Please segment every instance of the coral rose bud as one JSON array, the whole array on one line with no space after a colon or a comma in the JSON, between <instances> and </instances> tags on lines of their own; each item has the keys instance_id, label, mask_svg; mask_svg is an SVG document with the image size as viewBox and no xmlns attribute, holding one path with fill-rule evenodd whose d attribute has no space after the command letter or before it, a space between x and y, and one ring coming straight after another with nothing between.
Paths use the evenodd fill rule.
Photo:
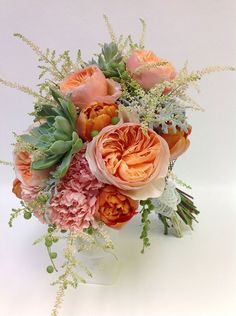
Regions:
<instances>
[{"instance_id":1,"label":"coral rose bud","mask_svg":"<svg viewBox=\"0 0 236 316\"><path fill-rule=\"evenodd\" d=\"M68 76L61 82L60 86L60 90L63 95L70 95L71 99L75 106L82 108L89 104L93 102L103 102L109 104L113 103L120 97L121 93L121 88L118 83L111 79L106 79L102 71L98 67L94 66L89 66L73 73Z\"/></svg>"},{"instance_id":2,"label":"coral rose bud","mask_svg":"<svg viewBox=\"0 0 236 316\"><path fill-rule=\"evenodd\" d=\"M20 180L16 178L13 182L12 192L16 195L17 198L21 199L22 197L22 193L21 182Z\"/></svg>"},{"instance_id":3,"label":"coral rose bud","mask_svg":"<svg viewBox=\"0 0 236 316\"><path fill-rule=\"evenodd\" d=\"M168 144L170 150L171 160L175 160L187 150L190 144L190 140L188 139L188 135L190 135L192 130L192 126L190 125L188 125L188 130L187 132L179 130L181 129L177 127L176 132L174 132L173 128L169 128L168 131L169 132L165 134L161 134L161 136L165 139Z\"/></svg>"},{"instance_id":4,"label":"coral rose bud","mask_svg":"<svg viewBox=\"0 0 236 316\"><path fill-rule=\"evenodd\" d=\"M152 88L156 85L164 81L170 81L174 79L176 75L175 69L171 63L165 61L165 60L158 57L152 52L139 49L135 49L127 61L126 68L130 73L133 78L138 82L143 89L148 90ZM163 65L157 66L156 67L151 67L151 63L160 63L163 62L167 62ZM150 64L150 67L147 65Z\"/></svg>"},{"instance_id":5,"label":"coral rose bud","mask_svg":"<svg viewBox=\"0 0 236 316\"><path fill-rule=\"evenodd\" d=\"M111 185L108 185L101 189L99 194L97 197L96 208L96 212L95 214L97 219L101 220L103 222L108 226L114 228L120 228L136 214L137 214L138 202L133 200L119 192L117 188Z\"/></svg>"},{"instance_id":6,"label":"coral rose bud","mask_svg":"<svg viewBox=\"0 0 236 316\"><path fill-rule=\"evenodd\" d=\"M95 131L99 132L100 131L105 127L112 124L113 122L112 118L118 118L118 106L115 104L95 103L88 106L81 111L77 120L77 130L79 135L83 140L87 141L91 141L93 137L92 136L92 132Z\"/></svg>"},{"instance_id":7,"label":"coral rose bud","mask_svg":"<svg viewBox=\"0 0 236 316\"><path fill-rule=\"evenodd\" d=\"M158 197L162 194L165 186L165 179L168 169L170 155L168 145L165 140L151 129L144 130L140 124L130 123L125 123L117 125L105 127L87 146L86 153L86 158L89 164L91 170L98 180L104 183L111 184L119 188L121 192L135 200Z\"/></svg>"}]
</instances>

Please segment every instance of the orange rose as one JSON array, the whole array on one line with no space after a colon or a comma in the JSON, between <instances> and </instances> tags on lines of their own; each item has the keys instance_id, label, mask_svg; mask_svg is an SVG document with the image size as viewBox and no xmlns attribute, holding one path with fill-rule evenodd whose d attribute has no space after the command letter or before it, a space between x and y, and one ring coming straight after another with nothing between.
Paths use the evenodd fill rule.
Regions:
<instances>
[{"instance_id":1,"label":"orange rose","mask_svg":"<svg viewBox=\"0 0 236 316\"><path fill-rule=\"evenodd\" d=\"M175 160L187 150L190 144L190 140L188 139L188 135L190 135L192 130L192 126L190 125L188 125L188 132L181 131L178 127L175 134L173 128L169 128L167 134L161 134L161 136L165 139L168 144L170 150L171 160Z\"/></svg>"},{"instance_id":2,"label":"orange rose","mask_svg":"<svg viewBox=\"0 0 236 316\"><path fill-rule=\"evenodd\" d=\"M87 146L86 153L86 158L93 174L102 182L116 186L126 195L136 200L145 199L149 197L159 197L163 192L165 185L165 178L167 174L169 162L169 150L168 145L165 140L151 129L143 131L141 124L129 123L105 127Z\"/></svg>"},{"instance_id":3,"label":"orange rose","mask_svg":"<svg viewBox=\"0 0 236 316\"><path fill-rule=\"evenodd\" d=\"M77 121L77 128L79 135L82 139L86 141L90 141L92 139L91 132L94 131L100 131L105 127L111 124L112 122L112 118L114 117L118 117L118 107L115 103L110 105L103 103L95 103L88 106L81 111Z\"/></svg>"},{"instance_id":4,"label":"orange rose","mask_svg":"<svg viewBox=\"0 0 236 316\"><path fill-rule=\"evenodd\" d=\"M170 81L174 79L176 75L175 68L169 62L162 66L145 69L140 69L140 72L137 72L137 69L141 66L147 65L151 63L155 63L164 62L165 60L158 57L152 52L139 49L133 50L133 52L129 58L128 58L126 66L127 70L131 73L132 77L140 84L143 89L148 90L152 88L156 85L164 81Z\"/></svg>"},{"instance_id":5,"label":"orange rose","mask_svg":"<svg viewBox=\"0 0 236 316\"><path fill-rule=\"evenodd\" d=\"M118 83L111 79L106 79L103 73L98 67L94 66L90 66L83 69L77 71L73 73L67 77L61 82L60 86L60 90L63 95L71 94L71 99L75 106L83 107L93 102L103 102L109 104L113 103L120 97L121 93L121 88Z\"/></svg>"},{"instance_id":6,"label":"orange rose","mask_svg":"<svg viewBox=\"0 0 236 316\"><path fill-rule=\"evenodd\" d=\"M15 158L14 156L15 164L15 169L17 177L23 184L31 186L42 186L48 177L51 170L52 169L40 170L32 170L31 168L31 164L32 162L31 155L27 152L20 151L22 152L15 153Z\"/></svg>"},{"instance_id":7,"label":"orange rose","mask_svg":"<svg viewBox=\"0 0 236 316\"><path fill-rule=\"evenodd\" d=\"M108 226L114 228L120 228L128 221L137 213L138 206L138 202L133 200L130 198L120 193L117 188L111 185L108 185L102 188L97 198L96 207L96 217L103 222Z\"/></svg>"},{"instance_id":8,"label":"orange rose","mask_svg":"<svg viewBox=\"0 0 236 316\"><path fill-rule=\"evenodd\" d=\"M17 196L17 198L21 199L22 198L21 194L22 192L21 186L21 182L20 180L16 178L13 182L12 192Z\"/></svg>"}]
</instances>

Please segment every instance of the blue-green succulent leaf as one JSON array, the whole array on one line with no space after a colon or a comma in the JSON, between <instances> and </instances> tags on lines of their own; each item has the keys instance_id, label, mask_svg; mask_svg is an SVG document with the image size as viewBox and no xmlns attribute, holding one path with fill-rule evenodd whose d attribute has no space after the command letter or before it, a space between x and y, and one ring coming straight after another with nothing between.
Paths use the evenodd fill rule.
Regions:
<instances>
[{"instance_id":1,"label":"blue-green succulent leaf","mask_svg":"<svg viewBox=\"0 0 236 316\"><path fill-rule=\"evenodd\" d=\"M58 140L52 144L48 150L48 151L50 154L59 155L64 154L70 150L72 145L72 141L68 141Z\"/></svg>"},{"instance_id":2,"label":"blue-green succulent leaf","mask_svg":"<svg viewBox=\"0 0 236 316\"><path fill-rule=\"evenodd\" d=\"M62 157L62 155L53 155L41 160L35 161L32 164L32 169L35 170L42 170L47 169L55 165Z\"/></svg>"}]
</instances>

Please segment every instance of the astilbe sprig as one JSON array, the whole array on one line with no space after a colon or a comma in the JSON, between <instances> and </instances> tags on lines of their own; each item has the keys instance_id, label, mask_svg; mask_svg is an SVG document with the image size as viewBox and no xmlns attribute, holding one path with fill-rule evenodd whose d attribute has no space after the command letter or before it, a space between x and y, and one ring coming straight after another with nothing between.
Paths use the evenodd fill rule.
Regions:
<instances>
[{"instance_id":1,"label":"astilbe sprig","mask_svg":"<svg viewBox=\"0 0 236 316\"><path fill-rule=\"evenodd\" d=\"M11 167L15 165L13 163L8 161L0 160L0 165L11 166Z\"/></svg>"},{"instance_id":2,"label":"astilbe sprig","mask_svg":"<svg viewBox=\"0 0 236 316\"><path fill-rule=\"evenodd\" d=\"M66 51L58 56L56 56L56 54L55 50L46 49L46 52L44 52L35 44L25 36L19 33L16 33L13 35L21 40L28 46L38 55L40 64L39 67L41 70L41 74L40 72L39 77L40 79L47 74L50 74L55 81L60 81L64 79L65 75L66 75L70 72L73 67L73 64L71 60L69 55L69 51Z\"/></svg>"}]
</instances>

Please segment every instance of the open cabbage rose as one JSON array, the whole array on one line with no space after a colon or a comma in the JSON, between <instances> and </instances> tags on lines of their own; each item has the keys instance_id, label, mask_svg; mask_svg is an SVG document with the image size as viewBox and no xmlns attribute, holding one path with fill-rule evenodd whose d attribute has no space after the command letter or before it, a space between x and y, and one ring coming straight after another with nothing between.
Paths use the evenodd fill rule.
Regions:
<instances>
[{"instance_id":1,"label":"open cabbage rose","mask_svg":"<svg viewBox=\"0 0 236 316\"><path fill-rule=\"evenodd\" d=\"M114 185L125 195L130 197L135 200L158 197L162 194L165 186L165 179L168 169L170 155L168 145L165 140L151 129L144 131L140 124L130 123L125 123L118 126L109 126L105 128L87 145L86 158L92 172L97 178L101 182Z\"/></svg>"},{"instance_id":2,"label":"open cabbage rose","mask_svg":"<svg viewBox=\"0 0 236 316\"><path fill-rule=\"evenodd\" d=\"M152 88L156 85L164 81L170 81L174 79L176 75L175 69L172 64L168 62L164 65L157 67L142 69L138 73L137 71L139 67L147 65L153 63L165 62L165 60L158 57L152 52L139 49L135 49L127 61L126 67L132 76L140 85L143 89L148 90Z\"/></svg>"},{"instance_id":3,"label":"open cabbage rose","mask_svg":"<svg viewBox=\"0 0 236 316\"><path fill-rule=\"evenodd\" d=\"M90 141L92 139L91 132L94 131L100 131L105 127L111 124L112 122L112 118L114 117L118 117L118 105L114 104L110 104L110 105L103 103L92 103L92 104L86 107L81 111L77 120L77 130L81 138L86 141Z\"/></svg>"},{"instance_id":4,"label":"open cabbage rose","mask_svg":"<svg viewBox=\"0 0 236 316\"><path fill-rule=\"evenodd\" d=\"M109 104L113 103L120 97L121 93L121 88L118 83L111 79L106 79L103 73L98 67L94 66L90 66L83 69L77 71L73 73L68 76L61 82L60 86L60 90L63 95L71 94L71 101L77 106L82 108L88 105L93 102L103 102Z\"/></svg>"},{"instance_id":5,"label":"open cabbage rose","mask_svg":"<svg viewBox=\"0 0 236 316\"><path fill-rule=\"evenodd\" d=\"M133 200L130 198L120 193L117 188L111 185L107 185L101 189L99 194L97 197L96 207L96 211L95 215L97 219L101 220L103 222L108 226L114 228L119 229L137 213L138 206L138 202Z\"/></svg>"},{"instance_id":6,"label":"open cabbage rose","mask_svg":"<svg viewBox=\"0 0 236 316\"><path fill-rule=\"evenodd\" d=\"M187 132L179 130L181 129L177 127L177 129L175 133L174 134L173 128L169 128L168 131L169 132L165 134L161 134L161 136L165 139L168 144L170 150L171 160L175 160L181 155L188 149L190 145L190 141L188 138L188 137L191 133L192 129L192 125L188 125L188 130Z\"/></svg>"}]
</instances>

